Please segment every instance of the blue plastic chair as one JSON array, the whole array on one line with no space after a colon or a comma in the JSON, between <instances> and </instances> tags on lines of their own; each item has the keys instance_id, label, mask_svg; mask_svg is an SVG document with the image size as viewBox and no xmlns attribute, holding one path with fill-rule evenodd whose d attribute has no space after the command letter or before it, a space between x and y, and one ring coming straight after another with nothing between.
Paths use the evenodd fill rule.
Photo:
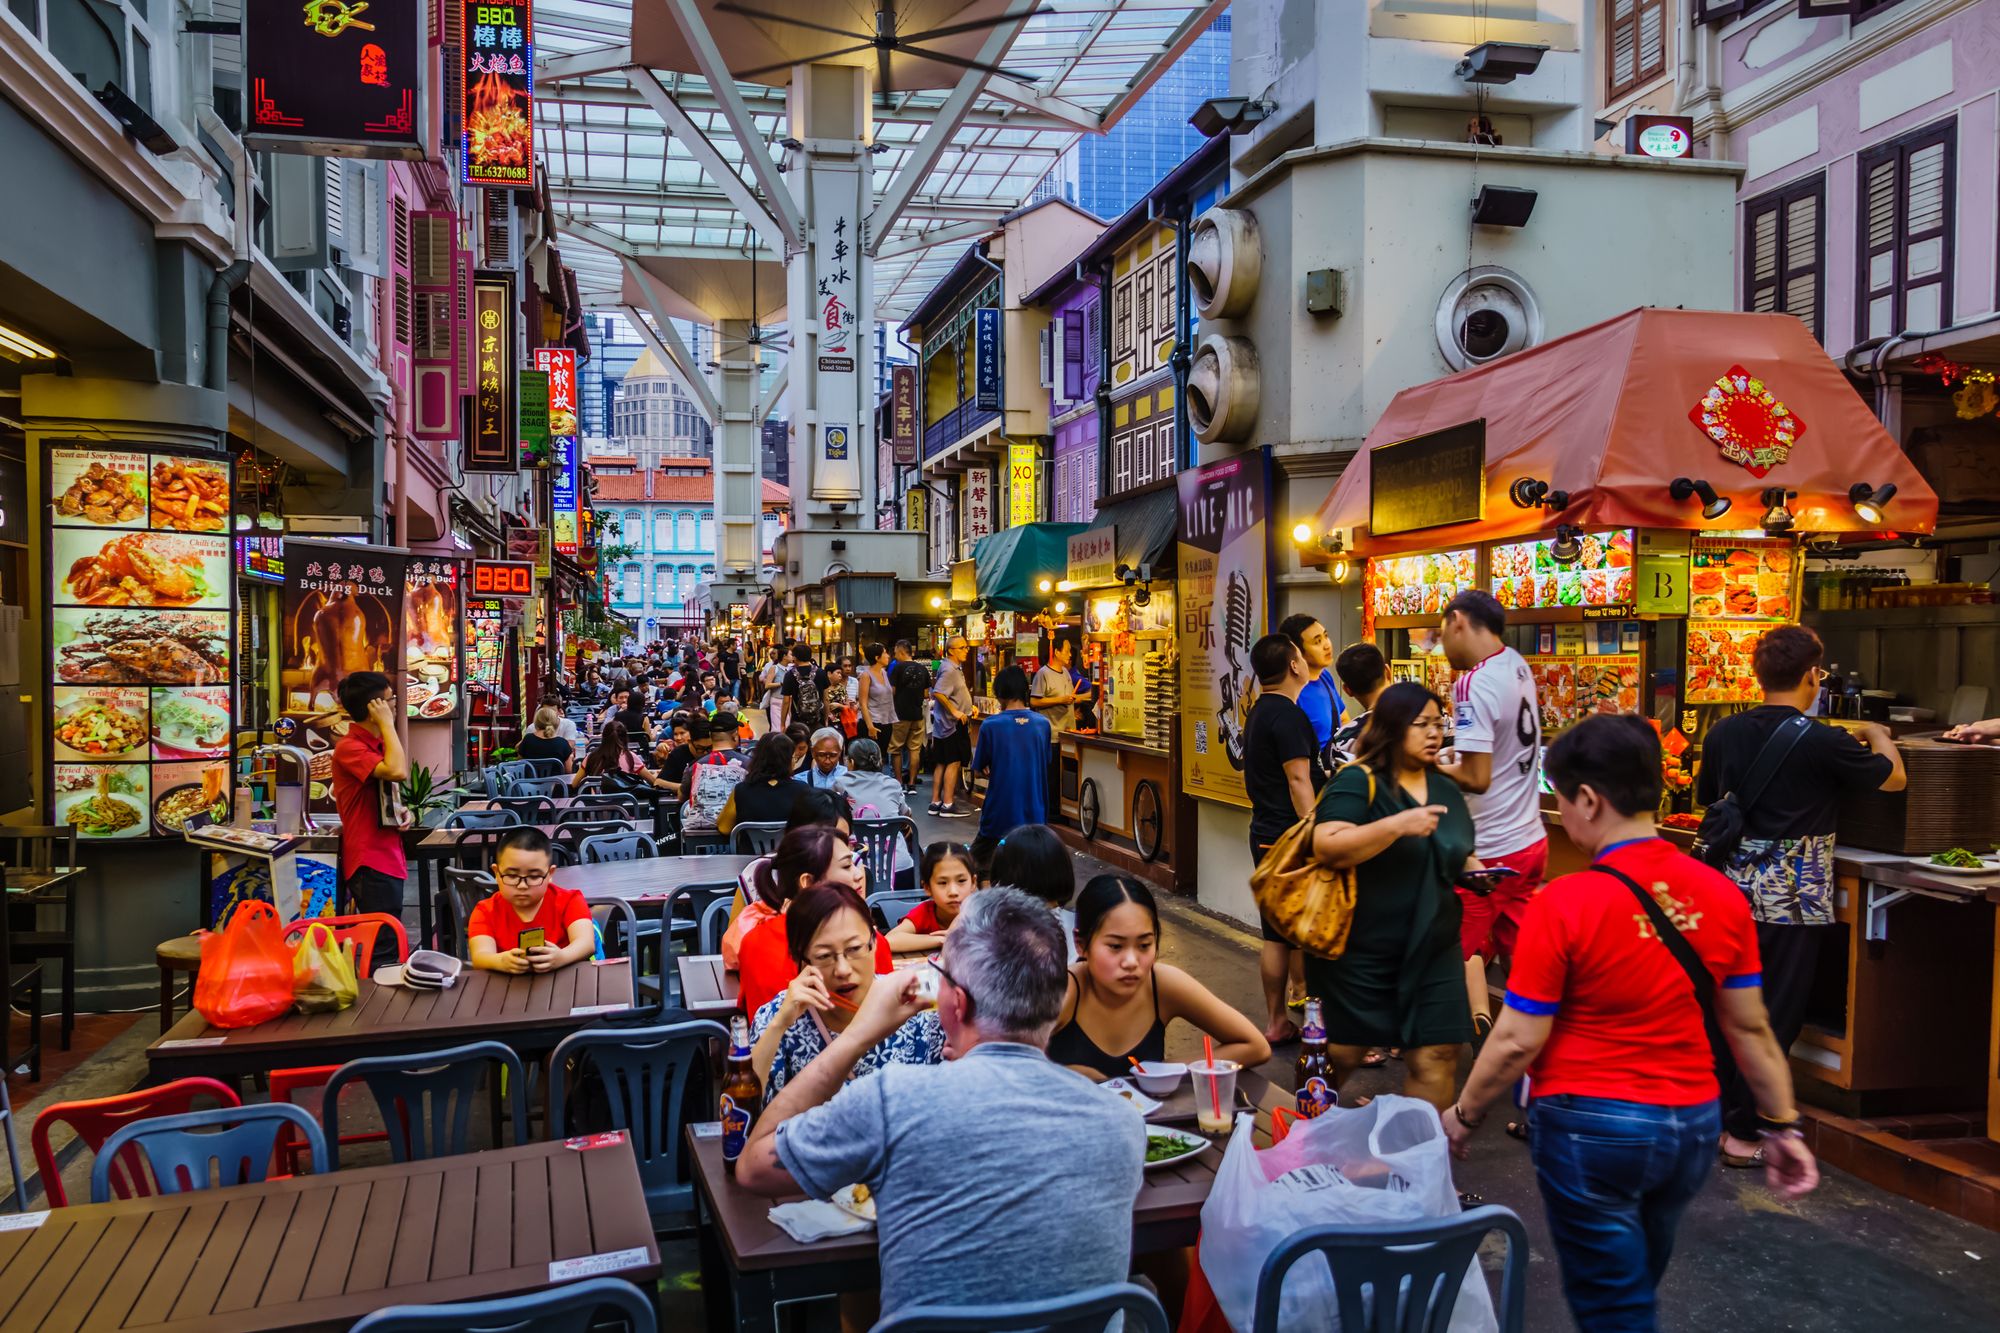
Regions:
<instances>
[{"instance_id":1,"label":"blue plastic chair","mask_svg":"<svg viewBox=\"0 0 2000 1333\"><path fill-rule=\"evenodd\" d=\"M735 825L730 835L734 852L740 855L769 856L774 854L786 831L787 825L784 821L772 822L742 822Z\"/></svg>"},{"instance_id":2,"label":"blue plastic chair","mask_svg":"<svg viewBox=\"0 0 2000 1333\"><path fill-rule=\"evenodd\" d=\"M560 1043L551 1056L547 1129L549 1137L560 1138L580 1130L623 1129L631 1137L649 1209L654 1218L693 1211L692 1179L682 1173L681 1142L688 1078L691 1072L707 1075L710 1041L727 1044L728 1032L714 1021L694 1021L633 1028L594 1028L577 1032ZM609 1110L609 1125L572 1126L566 1120L571 1078L581 1078L591 1068L601 1080Z\"/></svg>"},{"instance_id":3,"label":"blue plastic chair","mask_svg":"<svg viewBox=\"0 0 2000 1333\"><path fill-rule=\"evenodd\" d=\"M501 808L483 808L476 810L462 809L454 812L445 819L441 827L451 829L495 829L521 826L523 822L517 811Z\"/></svg>"},{"instance_id":4,"label":"blue plastic chair","mask_svg":"<svg viewBox=\"0 0 2000 1333\"><path fill-rule=\"evenodd\" d=\"M868 894L866 902L878 928L884 932L891 930L918 906L929 900L928 895L922 892L905 890L885 890Z\"/></svg>"},{"instance_id":5,"label":"blue plastic chair","mask_svg":"<svg viewBox=\"0 0 2000 1333\"><path fill-rule=\"evenodd\" d=\"M701 954L712 955L720 952L722 938L728 927L731 917L732 899L724 897L710 902L701 914L698 941Z\"/></svg>"},{"instance_id":6,"label":"blue plastic chair","mask_svg":"<svg viewBox=\"0 0 2000 1333\"><path fill-rule=\"evenodd\" d=\"M661 909L661 918L667 932L667 947L662 950L662 985L677 988L678 968L673 964L674 942L679 941L678 953L686 953L691 945L699 947L701 922L715 901L732 902L741 886L733 880L683 885L671 892Z\"/></svg>"},{"instance_id":7,"label":"blue plastic chair","mask_svg":"<svg viewBox=\"0 0 2000 1333\"><path fill-rule=\"evenodd\" d=\"M631 903L625 899L612 897L586 897L598 935L600 958L631 958L635 1006L640 1004L644 994L659 994L658 980L644 976L642 940L658 938L659 921L640 921Z\"/></svg>"},{"instance_id":8,"label":"blue plastic chair","mask_svg":"<svg viewBox=\"0 0 2000 1333\"><path fill-rule=\"evenodd\" d=\"M4 1127L5 1143L13 1184L14 1206L16 1212L27 1212L27 1193L24 1178L22 1174L11 1103L5 1084L5 1078L0 1076L0 1127Z\"/></svg>"},{"instance_id":9,"label":"blue plastic chair","mask_svg":"<svg viewBox=\"0 0 2000 1333\"><path fill-rule=\"evenodd\" d=\"M1267 1257L1257 1281L1253 1333L1278 1333L1283 1282L1292 1266L1310 1254L1320 1253L1331 1270L1342 1333L1445 1333L1469 1267L1481 1282L1484 1271L1475 1264L1479 1246L1490 1231L1499 1230L1508 1240L1498 1313L1500 1333L1520 1333L1525 1327L1525 1289L1529 1240L1519 1216L1504 1206L1488 1205L1390 1230L1376 1225L1330 1225L1297 1231Z\"/></svg>"},{"instance_id":10,"label":"blue plastic chair","mask_svg":"<svg viewBox=\"0 0 2000 1333\"><path fill-rule=\"evenodd\" d=\"M493 798L493 808L510 810L517 814L522 823L541 825L555 823L555 808L552 799L545 795L521 794L509 794Z\"/></svg>"},{"instance_id":11,"label":"blue plastic chair","mask_svg":"<svg viewBox=\"0 0 2000 1333\"><path fill-rule=\"evenodd\" d=\"M525 775L517 778L510 784L509 795L518 797L525 796L556 797L569 795L568 779L558 775L543 777Z\"/></svg>"},{"instance_id":12,"label":"blue plastic chair","mask_svg":"<svg viewBox=\"0 0 2000 1333\"><path fill-rule=\"evenodd\" d=\"M281 1130L296 1129L310 1153L313 1174L325 1174L331 1169L327 1142L319 1123L305 1110L287 1103L215 1108L140 1120L118 1129L100 1148L91 1173L91 1202L111 1202L110 1169L128 1146L134 1148L154 1177L154 1191L163 1195L267 1180ZM211 1168L217 1177L211 1185Z\"/></svg>"},{"instance_id":13,"label":"blue plastic chair","mask_svg":"<svg viewBox=\"0 0 2000 1333\"><path fill-rule=\"evenodd\" d=\"M584 864L624 862L655 858L658 854L657 845L649 835L637 832L602 834L584 838L578 847Z\"/></svg>"},{"instance_id":14,"label":"blue plastic chair","mask_svg":"<svg viewBox=\"0 0 2000 1333\"><path fill-rule=\"evenodd\" d=\"M587 1333L605 1311L623 1315L635 1332L653 1327L657 1317L645 1294L630 1282L612 1277L598 1277L522 1296L457 1304L396 1306L378 1310L354 1324L349 1333Z\"/></svg>"},{"instance_id":15,"label":"blue plastic chair","mask_svg":"<svg viewBox=\"0 0 2000 1333\"><path fill-rule=\"evenodd\" d=\"M1102 1333L1114 1315L1123 1314L1126 1333L1170 1333L1171 1325L1159 1299L1147 1288L1131 1283L1115 1283L1097 1287L1063 1297L1031 1302L958 1307L914 1306L876 1324L871 1333L1008 1333L1015 1330L1046 1330L1050 1333Z\"/></svg>"},{"instance_id":16,"label":"blue plastic chair","mask_svg":"<svg viewBox=\"0 0 2000 1333\"><path fill-rule=\"evenodd\" d=\"M386 1132L393 1161L399 1163L469 1152L470 1115L488 1064L497 1063L505 1075L516 1144L527 1140L526 1071L518 1054L499 1042L477 1042L444 1050L400 1056L367 1057L345 1063L327 1080L322 1096L322 1122L337 1125L340 1092L348 1083L361 1082L374 1097ZM494 1126L495 1147L499 1145L499 1125ZM332 1157L338 1166L337 1140Z\"/></svg>"}]
</instances>

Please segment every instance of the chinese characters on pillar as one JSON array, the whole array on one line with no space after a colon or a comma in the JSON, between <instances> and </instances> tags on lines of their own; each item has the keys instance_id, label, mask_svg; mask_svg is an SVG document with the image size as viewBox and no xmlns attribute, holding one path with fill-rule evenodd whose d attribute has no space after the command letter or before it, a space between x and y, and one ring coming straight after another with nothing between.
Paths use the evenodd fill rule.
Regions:
<instances>
[{"instance_id":1,"label":"chinese characters on pillar","mask_svg":"<svg viewBox=\"0 0 2000 1333\"><path fill-rule=\"evenodd\" d=\"M861 496L862 449L873 448L872 431L862 431L857 393L857 282L859 259L854 250L854 228L847 213L834 209L823 214L814 236L812 255L815 288L816 394L820 417L811 484L813 499L835 502L854 502Z\"/></svg>"},{"instance_id":2,"label":"chinese characters on pillar","mask_svg":"<svg viewBox=\"0 0 2000 1333\"><path fill-rule=\"evenodd\" d=\"M515 418L512 316L512 280L506 275L488 274L477 277L474 292L475 381L464 439L464 471L479 473L511 473L518 468L518 441Z\"/></svg>"},{"instance_id":3,"label":"chinese characters on pillar","mask_svg":"<svg viewBox=\"0 0 2000 1333\"><path fill-rule=\"evenodd\" d=\"M891 430L895 465L900 466L916 466L919 461L917 438L917 368L913 365L898 365L891 369L892 404L891 409Z\"/></svg>"},{"instance_id":4,"label":"chinese characters on pillar","mask_svg":"<svg viewBox=\"0 0 2000 1333\"><path fill-rule=\"evenodd\" d=\"M530 0L519 0L512 4L479 4L464 0L462 14L466 66L461 84L463 181L470 185L527 189L532 183L533 138L532 125L532 90L533 48Z\"/></svg>"},{"instance_id":5,"label":"chinese characters on pillar","mask_svg":"<svg viewBox=\"0 0 2000 1333\"><path fill-rule=\"evenodd\" d=\"M983 306L975 311L975 410L996 410L1001 409L1000 309Z\"/></svg>"},{"instance_id":6,"label":"chinese characters on pillar","mask_svg":"<svg viewBox=\"0 0 2000 1333\"><path fill-rule=\"evenodd\" d=\"M576 464L578 421L576 391L576 353L571 349L543 347L535 350L536 367L549 375L550 434L553 456L551 524L555 551L573 557L578 551Z\"/></svg>"}]
</instances>

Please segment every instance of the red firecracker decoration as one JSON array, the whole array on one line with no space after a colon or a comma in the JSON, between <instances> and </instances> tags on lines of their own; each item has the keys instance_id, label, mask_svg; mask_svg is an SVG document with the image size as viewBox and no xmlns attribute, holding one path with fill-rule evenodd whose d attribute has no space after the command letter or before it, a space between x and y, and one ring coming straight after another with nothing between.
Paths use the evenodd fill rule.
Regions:
<instances>
[{"instance_id":1,"label":"red firecracker decoration","mask_svg":"<svg viewBox=\"0 0 2000 1333\"><path fill-rule=\"evenodd\" d=\"M1716 444L1722 455L1760 479L1787 459L1790 450L1805 433L1805 424L1773 394L1764 382L1737 364L1711 384L1689 414L1690 421Z\"/></svg>"}]
</instances>

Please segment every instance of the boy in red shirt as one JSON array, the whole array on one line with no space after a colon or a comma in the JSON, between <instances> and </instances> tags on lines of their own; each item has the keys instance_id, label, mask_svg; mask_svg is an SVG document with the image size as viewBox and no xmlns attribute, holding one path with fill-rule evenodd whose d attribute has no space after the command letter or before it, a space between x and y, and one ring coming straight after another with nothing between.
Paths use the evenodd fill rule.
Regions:
<instances>
[{"instance_id":1,"label":"boy in red shirt","mask_svg":"<svg viewBox=\"0 0 2000 1333\"><path fill-rule=\"evenodd\" d=\"M1768 1185L1785 1198L1799 1198L1817 1185L1817 1168L1799 1133L1789 1069L1771 1031L1761 995L1757 940L1747 900L1736 884L1658 838L1652 819L1663 787L1659 742L1650 725L1635 715L1596 715L1560 736L1545 756L1567 836L1593 860L1592 869L1552 881L1529 903L1509 976L1505 1007L1444 1127L1460 1157L1488 1107L1531 1071L1531 1150L1572 1313L1582 1331L1655 1329L1655 1289L1669 1259L1678 1219L1714 1169L1721 1132L1715 1059L1694 981L1666 940L1684 939L1711 980L1716 1024L1757 1099ZM1665 920L1659 928L1637 892L1646 893Z\"/></svg>"},{"instance_id":2,"label":"boy in red shirt","mask_svg":"<svg viewBox=\"0 0 2000 1333\"><path fill-rule=\"evenodd\" d=\"M548 837L534 827L514 829L498 846L494 865L498 891L472 908L467 931L471 964L477 968L513 974L546 972L595 955L595 931L588 903L581 893L551 883L552 859Z\"/></svg>"},{"instance_id":3,"label":"boy in red shirt","mask_svg":"<svg viewBox=\"0 0 2000 1333\"><path fill-rule=\"evenodd\" d=\"M394 686L381 672L363 671L349 674L338 683L338 698L351 723L334 747L332 785L340 823L339 867L343 898L351 912L385 914L401 919L407 874L407 864L400 829L383 825L380 812L379 785L407 781L411 770L396 727ZM379 932L371 966L379 968L397 962L393 934Z\"/></svg>"}]
</instances>

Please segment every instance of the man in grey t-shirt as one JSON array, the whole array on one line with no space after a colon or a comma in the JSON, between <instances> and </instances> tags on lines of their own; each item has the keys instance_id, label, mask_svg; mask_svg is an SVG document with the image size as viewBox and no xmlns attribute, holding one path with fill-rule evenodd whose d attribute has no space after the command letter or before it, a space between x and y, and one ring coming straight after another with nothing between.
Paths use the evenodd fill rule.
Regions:
<instances>
[{"instance_id":1,"label":"man in grey t-shirt","mask_svg":"<svg viewBox=\"0 0 2000 1333\"><path fill-rule=\"evenodd\" d=\"M875 985L844 1032L791 1080L758 1120L738 1166L738 1183L772 1197L804 1192L823 1201L848 1184L865 1183L877 1199L883 1317L917 1304L959 1306L1053 1298L1128 1277L1134 1205L1144 1171L1145 1125L1136 1108L1047 1060L1044 1050L1065 996L1066 951L1055 916L1021 890L985 889L968 899L944 944L937 1004L950 1063L936 1066L892 1065L847 1084L858 1058L925 1007L915 971Z\"/></svg>"},{"instance_id":2,"label":"man in grey t-shirt","mask_svg":"<svg viewBox=\"0 0 2000 1333\"><path fill-rule=\"evenodd\" d=\"M1056 731L1072 730L1075 725L1075 703L1078 698L1070 675L1073 647L1069 640L1058 637L1052 639L1050 660L1036 672L1031 687L1031 706L1049 721Z\"/></svg>"}]
</instances>

